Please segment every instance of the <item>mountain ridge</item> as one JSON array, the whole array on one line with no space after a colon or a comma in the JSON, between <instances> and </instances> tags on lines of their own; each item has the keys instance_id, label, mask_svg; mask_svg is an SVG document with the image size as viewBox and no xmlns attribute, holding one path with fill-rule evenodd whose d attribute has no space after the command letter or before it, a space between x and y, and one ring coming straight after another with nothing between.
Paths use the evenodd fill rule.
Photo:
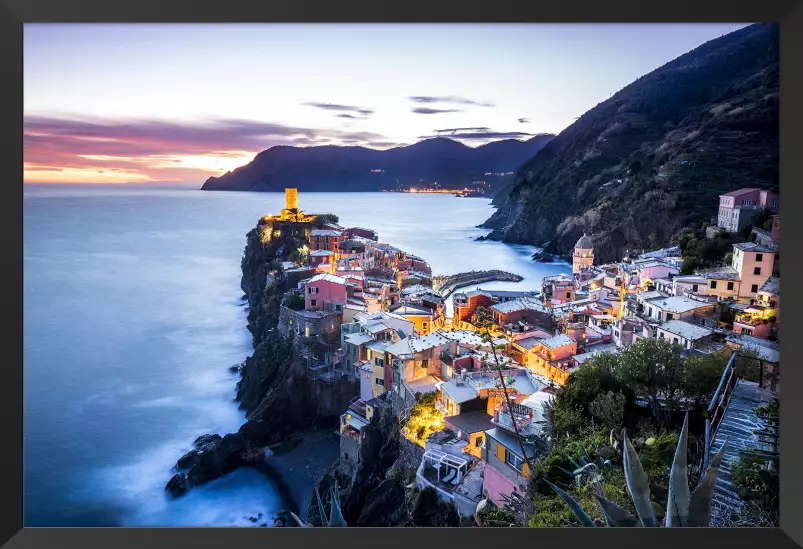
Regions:
<instances>
[{"instance_id":1,"label":"mountain ridge","mask_svg":"<svg viewBox=\"0 0 803 549\"><path fill-rule=\"evenodd\" d=\"M479 227L492 229L487 239L543 246L548 252L567 255L583 232L593 235L596 255L600 261L616 260L627 250L676 244L684 232L698 229L717 214L718 194L744 187L778 189L778 29L776 24L753 24L710 41L648 73L582 115L521 166L511 184L493 198L498 210Z\"/></svg>"},{"instance_id":2,"label":"mountain ridge","mask_svg":"<svg viewBox=\"0 0 803 549\"><path fill-rule=\"evenodd\" d=\"M447 137L434 137L412 144L383 150L351 145L327 145L308 147L278 145L258 153L251 162L225 174L207 179L201 188L208 190L279 191L286 186L293 186L304 192L319 191L363 191L391 190L399 187L439 182L442 186L457 185L461 188L479 178L486 180L486 172L514 172L525 161L530 158L552 138L553 134L537 134L526 140L508 139L496 141L473 147ZM503 178L496 177L491 184L493 190L501 189Z\"/></svg>"}]
</instances>

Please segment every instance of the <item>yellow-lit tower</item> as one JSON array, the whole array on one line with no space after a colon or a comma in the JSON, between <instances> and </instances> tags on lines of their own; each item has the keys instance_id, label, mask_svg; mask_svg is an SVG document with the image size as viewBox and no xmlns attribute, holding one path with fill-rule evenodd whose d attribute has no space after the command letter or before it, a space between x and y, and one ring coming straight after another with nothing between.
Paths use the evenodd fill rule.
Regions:
<instances>
[{"instance_id":1,"label":"yellow-lit tower","mask_svg":"<svg viewBox=\"0 0 803 549\"><path fill-rule=\"evenodd\" d=\"M298 195L297 188L285 188L285 200L286 204L285 209L290 210L298 210Z\"/></svg>"}]
</instances>

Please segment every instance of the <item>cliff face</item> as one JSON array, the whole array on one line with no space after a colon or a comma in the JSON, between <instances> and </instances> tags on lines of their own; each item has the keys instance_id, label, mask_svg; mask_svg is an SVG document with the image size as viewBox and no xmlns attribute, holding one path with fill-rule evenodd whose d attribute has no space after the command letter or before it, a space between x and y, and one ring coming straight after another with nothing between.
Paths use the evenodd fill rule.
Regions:
<instances>
[{"instance_id":1,"label":"cliff face","mask_svg":"<svg viewBox=\"0 0 803 549\"><path fill-rule=\"evenodd\" d=\"M602 262L620 258L626 249L652 248L676 243L684 230L710 220L717 212L719 194L746 187L778 190L778 27L774 24L756 24L713 40L644 76L589 111L551 141L519 170L515 182L495 197L496 213L481 226L493 230L489 238L507 242L544 245L547 252L566 255L583 232L594 235L596 257Z\"/></svg>"},{"instance_id":2,"label":"cliff face","mask_svg":"<svg viewBox=\"0 0 803 549\"><path fill-rule=\"evenodd\" d=\"M211 177L203 185L202 190L281 191L289 180L301 191L374 191L396 189L401 184L412 184L439 182L443 185L466 185L479 178L488 179L484 174L488 172L512 172L544 146L554 136L546 134L534 136L526 141L511 139L494 142L474 148L453 140L444 138L429 139L412 145L385 150L376 150L363 147L341 147L335 146L301 147L277 146L264 151L256 156L253 161L219 177ZM491 190L496 190L503 178L492 178Z\"/></svg>"},{"instance_id":3,"label":"cliff face","mask_svg":"<svg viewBox=\"0 0 803 549\"><path fill-rule=\"evenodd\" d=\"M209 434L196 440L194 449L177 461L175 476L168 482L167 491L177 496L196 486L264 458L264 449L311 429L327 424L333 424L359 390L356 380L343 377L331 385L317 383L307 378L307 363L299 351L298 343L291 337L285 337L276 327L283 293L292 285L290 281L267 274L266 263L282 257L282 249L296 249L282 241L262 245L258 229L249 232L242 263L243 271L241 286L249 302L249 329L253 334L254 353L247 358L241 370L241 378L237 386L237 399L247 414L247 421L237 432L222 436Z\"/></svg>"}]
</instances>

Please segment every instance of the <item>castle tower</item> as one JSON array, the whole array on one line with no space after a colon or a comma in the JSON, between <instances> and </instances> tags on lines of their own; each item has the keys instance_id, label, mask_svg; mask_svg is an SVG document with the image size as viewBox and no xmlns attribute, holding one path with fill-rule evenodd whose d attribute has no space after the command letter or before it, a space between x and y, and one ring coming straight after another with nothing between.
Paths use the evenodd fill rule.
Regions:
<instances>
[{"instance_id":1,"label":"castle tower","mask_svg":"<svg viewBox=\"0 0 803 549\"><path fill-rule=\"evenodd\" d=\"M298 193L296 188L285 188L285 200L286 204L285 209L290 210L298 210Z\"/></svg>"},{"instance_id":2,"label":"castle tower","mask_svg":"<svg viewBox=\"0 0 803 549\"><path fill-rule=\"evenodd\" d=\"M574 249L573 260L573 273L577 273L583 269L593 265L594 259L592 239L585 234L577 241Z\"/></svg>"}]
</instances>

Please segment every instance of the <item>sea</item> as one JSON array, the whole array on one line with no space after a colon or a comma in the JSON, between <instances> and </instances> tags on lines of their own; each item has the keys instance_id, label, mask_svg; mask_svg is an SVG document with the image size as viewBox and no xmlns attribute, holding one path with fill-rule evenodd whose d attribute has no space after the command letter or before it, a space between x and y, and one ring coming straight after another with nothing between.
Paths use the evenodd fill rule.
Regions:
<instances>
[{"instance_id":1,"label":"sea","mask_svg":"<svg viewBox=\"0 0 803 549\"><path fill-rule=\"evenodd\" d=\"M24 519L26 527L83 526L255 526L250 517L275 515L283 503L271 482L253 469L241 469L172 500L163 492L176 461L200 434L235 432L246 419L234 400L237 377L228 367L242 361L252 352L240 282L240 263L247 233L261 215L280 212L284 203L284 193L215 192L182 185L27 185L24 190ZM539 289L542 277L571 270L565 263L542 264L530 260L536 248L475 240L489 231L475 227L494 213L489 199L430 194L372 193L299 193L299 205L306 212L335 212L343 225L375 229L383 241L428 260L435 275L496 268L524 276L523 282L495 282L478 285L487 289Z\"/></svg>"}]
</instances>

